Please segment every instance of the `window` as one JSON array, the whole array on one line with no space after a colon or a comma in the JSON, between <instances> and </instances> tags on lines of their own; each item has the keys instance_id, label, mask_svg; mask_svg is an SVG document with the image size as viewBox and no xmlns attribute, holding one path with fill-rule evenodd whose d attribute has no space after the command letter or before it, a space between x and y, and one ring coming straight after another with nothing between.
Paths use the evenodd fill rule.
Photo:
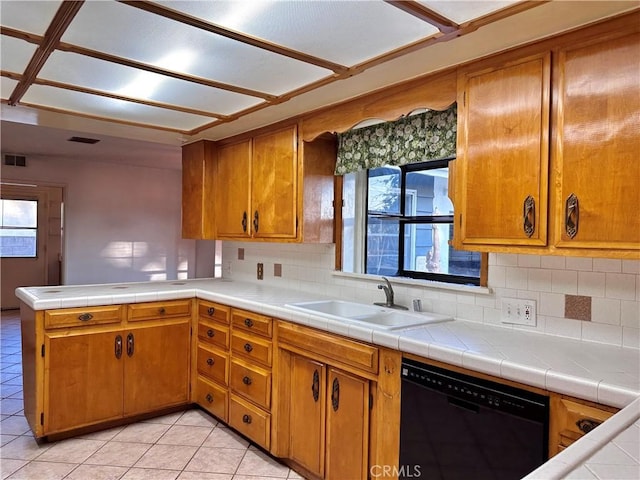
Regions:
<instances>
[{"instance_id":1,"label":"window","mask_svg":"<svg viewBox=\"0 0 640 480\"><path fill-rule=\"evenodd\" d=\"M0 199L0 257L5 258L9 257L18 258L33 258L37 256L37 210L38 202L35 200L22 200Z\"/></svg>"},{"instance_id":2,"label":"window","mask_svg":"<svg viewBox=\"0 0 640 480\"><path fill-rule=\"evenodd\" d=\"M343 270L350 272L389 276L398 276L464 284L480 285L481 254L476 252L457 251L448 244L453 234L453 206L448 196L448 159L410 164L400 167L386 166L344 175Z\"/></svg>"}]
</instances>

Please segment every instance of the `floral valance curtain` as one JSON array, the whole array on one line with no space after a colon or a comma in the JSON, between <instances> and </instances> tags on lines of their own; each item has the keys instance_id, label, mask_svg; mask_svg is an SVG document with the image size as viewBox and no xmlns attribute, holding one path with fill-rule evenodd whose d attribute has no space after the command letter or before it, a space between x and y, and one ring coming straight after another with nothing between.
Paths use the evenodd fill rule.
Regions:
<instances>
[{"instance_id":1,"label":"floral valance curtain","mask_svg":"<svg viewBox=\"0 0 640 480\"><path fill-rule=\"evenodd\" d=\"M338 135L338 155L335 174L342 175L360 170L389 165L397 166L429 160L454 156L456 152L457 112L456 104L444 111L436 111L432 110L419 114L402 118L396 121L379 124L363 128L351 130Z\"/></svg>"}]
</instances>

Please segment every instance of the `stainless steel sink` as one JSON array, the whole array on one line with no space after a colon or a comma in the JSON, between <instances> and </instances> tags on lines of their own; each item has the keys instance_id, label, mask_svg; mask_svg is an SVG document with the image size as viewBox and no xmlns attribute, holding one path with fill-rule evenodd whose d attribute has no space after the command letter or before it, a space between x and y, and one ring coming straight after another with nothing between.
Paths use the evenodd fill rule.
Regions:
<instances>
[{"instance_id":1,"label":"stainless steel sink","mask_svg":"<svg viewBox=\"0 0 640 480\"><path fill-rule=\"evenodd\" d=\"M309 313L341 321L346 321L377 328L388 330L393 330L432 323L451 321L452 317L432 313L399 311L386 308L353 302L334 300L326 300L324 301L304 302L288 304L285 306L305 313Z\"/></svg>"}]
</instances>

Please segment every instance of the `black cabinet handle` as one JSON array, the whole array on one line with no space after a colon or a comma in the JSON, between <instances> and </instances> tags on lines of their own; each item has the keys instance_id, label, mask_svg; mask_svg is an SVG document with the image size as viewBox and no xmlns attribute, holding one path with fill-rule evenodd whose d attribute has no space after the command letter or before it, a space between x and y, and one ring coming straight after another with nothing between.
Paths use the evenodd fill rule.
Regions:
<instances>
[{"instance_id":1,"label":"black cabinet handle","mask_svg":"<svg viewBox=\"0 0 640 480\"><path fill-rule=\"evenodd\" d=\"M215 312L215 308L213 307L209 307L207 310L207 312L209 316L213 316Z\"/></svg>"},{"instance_id":2,"label":"black cabinet handle","mask_svg":"<svg viewBox=\"0 0 640 480\"><path fill-rule=\"evenodd\" d=\"M213 366L215 362L213 358L209 358L207 359L207 363L209 366Z\"/></svg>"},{"instance_id":3,"label":"black cabinet handle","mask_svg":"<svg viewBox=\"0 0 640 480\"><path fill-rule=\"evenodd\" d=\"M118 334L115 338L114 347L115 352L115 357L119 360L122 356L122 336Z\"/></svg>"},{"instance_id":4,"label":"black cabinet handle","mask_svg":"<svg viewBox=\"0 0 640 480\"><path fill-rule=\"evenodd\" d=\"M242 381L243 381L244 384L248 386L252 384L252 379L250 377L246 376L244 376Z\"/></svg>"},{"instance_id":5,"label":"black cabinet handle","mask_svg":"<svg viewBox=\"0 0 640 480\"><path fill-rule=\"evenodd\" d=\"M244 346L244 350L248 353L250 353L253 349L252 345L250 343L246 343Z\"/></svg>"},{"instance_id":6,"label":"black cabinet handle","mask_svg":"<svg viewBox=\"0 0 640 480\"><path fill-rule=\"evenodd\" d=\"M245 414L242 418L243 423L250 424L252 423L252 417L250 415Z\"/></svg>"},{"instance_id":7,"label":"black cabinet handle","mask_svg":"<svg viewBox=\"0 0 640 480\"><path fill-rule=\"evenodd\" d=\"M213 403L214 397L209 393L208 393L205 398L206 399L208 403Z\"/></svg>"},{"instance_id":8,"label":"black cabinet handle","mask_svg":"<svg viewBox=\"0 0 640 480\"><path fill-rule=\"evenodd\" d=\"M132 357L134 353L134 335L130 332L127 336L127 356Z\"/></svg>"},{"instance_id":9,"label":"black cabinet handle","mask_svg":"<svg viewBox=\"0 0 640 480\"><path fill-rule=\"evenodd\" d=\"M525 234L530 238L535 231L535 201L532 196L528 196L524 201L523 212L523 229Z\"/></svg>"},{"instance_id":10,"label":"black cabinet handle","mask_svg":"<svg viewBox=\"0 0 640 480\"><path fill-rule=\"evenodd\" d=\"M248 318L245 318L244 323L246 326L250 328L253 327L254 324L252 320Z\"/></svg>"},{"instance_id":11,"label":"black cabinet handle","mask_svg":"<svg viewBox=\"0 0 640 480\"><path fill-rule=\"evenodd\" d=\"M79 314L78 319L81 321L88 321L92 319L93 317L93 315L89 313L84 313L80 315Z\"/></svg>"},{"instance_id":12,"label":"black cabinet handle","mask_svg":"<svg viewBox=\"0 0 640 480\"><path fill-rule=\"evenodd\" d=\"M332 402L332 407L334 411L337 411L339 407L339 403L340 387L338 378L336 377L333 382L332 387L332 394L331 398Z\"/></svg>"},{"instance_id":13,"label":"black cabinet handle","mask_svg":"<svg viewBox=\"0 0 640 480\"><path fill-rule=\"evenodd\" d=\"M212 329L208 329L207 332L207 336L211 338L215 336L215 331Z\"/></svg>"},{"instance_id":14,"label":"black cabinet handle","mask_svg":"<svg viewBox=\"0 0 640 480\"><path fill-rule=\"evenodd\" d=\"M594 420L588 419L581 419L576 422L576 426L580 429L579 430L585 434L589 433L591 431L599 425L600 425L600 422Z\"/></svg>"},{"instance_id":15,"label":"black cabinet handle","mask_svg":"<svg viewBox=\"0 0 640 480\"><path fill-rule=\"evenodd\" d=\"M315 402L317 402L319 398L319 373L317 369L316 369L313 374L313 378L311 390L312 390L312 395Z\"/></svg>"},{"instance_id":16,"label":"black cabinet handle","mask_svg":"<svg viewBox=\"0 0 640 480\"><path fill-rule=\"evenodd\" d=\"M572 239L576 236L578 232L579 220L579 201L577 196L572 193L567 198L565 204L565 231L568 237Z\"/></svg>"},{"instance_id":17,"label":"black cabinet handle","mask_svg":"<svg viewBox=\"0 0 640 480\"><path fill-rule=\"evenodd\" d=\"M259 214L257 210L254 213L253 224L254 228L254 232L257 233L259 229Z\"/></svg>"},{"instance_id":18,"label":"black cabinet handle","mask_svg":"<svg viewBox=\"0 0 640 480\"><path fill-rule=\"evenodd\" d=\"M158 313L160 314L164 314L166 313L166 309L163 307L162 307L158 309Z\"/></svg>"}]
</instances>

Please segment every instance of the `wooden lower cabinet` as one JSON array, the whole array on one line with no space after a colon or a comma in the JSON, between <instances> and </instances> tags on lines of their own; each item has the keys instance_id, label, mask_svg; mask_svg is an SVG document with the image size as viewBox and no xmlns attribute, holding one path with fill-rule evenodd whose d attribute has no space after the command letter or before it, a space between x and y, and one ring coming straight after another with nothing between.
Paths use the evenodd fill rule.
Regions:
<instances>
[{"instance_id":1,"label":"wooden lower cabinet","mask_svg":"<svg viewBox=\"0 0 640 480\"><path fill-rule=\"evenodd\" d=\"M213 382L201 376L198 376L195 388L195 394L194 398L196 403L209 412L224 422L228 422L228 389Z\"/></svg>"}]
</instances>

